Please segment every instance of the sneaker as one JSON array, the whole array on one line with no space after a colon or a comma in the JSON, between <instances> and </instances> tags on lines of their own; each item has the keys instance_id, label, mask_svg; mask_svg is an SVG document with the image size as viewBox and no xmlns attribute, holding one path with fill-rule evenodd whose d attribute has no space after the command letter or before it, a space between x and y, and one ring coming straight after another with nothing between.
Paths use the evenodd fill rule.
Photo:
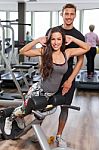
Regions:
<instances>
[{"instance_id":1,"label":"sneaker","mask_svg":"<svg viewBox=\"0 0 99 150\"><path fill-rule=\"evenodd\" d=\"M35 133L34 133L32 137L32 142L34 143L38 142L38 139Z\"/></svg>"},{"instance_id":2,"label":"sneaker","mask_svg":"<svg viewBox=\"0 0 99 150\"><path fill-rule=\"evenodd\" d=\"M11 133L12 125L12 120L11 122L8 116L5 121L4 132L8 135L12 134Z\"/></svg>"},{"instance_id":3,"label":"sneaker","mask_svg":"<svg viewBox=\"0 0 99 150\"><path fill-rule=\"evenodd\" d=\"M14 120L18 123L17 124L20 129L24 129L25 127L25 123L24 118L20 118L18 117Z\"/></svg>"},{"instance_id":4,"label":"sneaker","mask_svg":"<svg viewBox=\"0 0 99 150\"><path fill-rule=\"evenodd\" d=\"M57 147L66 148L67 148L66 141L65 140L61 138L61 135L57 135L56 137L56 141Z\"/></svg>"},{"instance_id":5,"label":"sneaker","mask_svg":"<svg viewBox=\"0 0 99 150\"><path fill-rule=\"evenodd\" d=\"M14 115L18 117L19 116L23 116L25 113L23 106L20 106L16 108L15 109L13 113Z\"/></svg>"},{"instance_id":6,"label":"sneaker","mask_svg":"<svg viewBox=\"0 0 99 150\"><path fill-rule=\"evenodd\" d=\"M92 75L88 75L87 77L88 79L92 79L93 78Z\"/></svg>"}]
</instances>

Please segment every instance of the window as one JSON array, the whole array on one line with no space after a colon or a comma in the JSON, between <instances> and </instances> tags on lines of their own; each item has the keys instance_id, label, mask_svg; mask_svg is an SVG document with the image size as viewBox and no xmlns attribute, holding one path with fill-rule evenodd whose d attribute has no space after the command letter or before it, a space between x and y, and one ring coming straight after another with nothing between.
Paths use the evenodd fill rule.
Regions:
<instances>
[{"instance_id":1,"label":"window","mask_svg":"<svg viewBox=\"0 0 99 150\"><path fill-rule=\"evenodd\" d=\"M13 25L15 24L11 25L14 30L14 40L17 41L18 39L18 25ZM18 12L10 12L10 20L14 20L18 19ZM10 33L10 38L11 36L11 31Z\"/></svg>"},{"instance_id":2,"label":"window","mask_svg":"<svg viewBox=\"0 0 99 150\"><path fill-rule=\"evenodd\" d=\"M93 10L84 10L83 33L85 35L86 33L89 32L89 26L91 24L95 25L95 30L93 31L99 35L99 23L98 23L98 20L97 20L99 16L99 9L93 9ZM97 18L97 19L96 19Z\"/></svg>"},{"instance_id":3,"label":"window","mask_svg":"<svg viewBox=\"0 0 99 150\"><path fill-rule=\"evenodd\" d=\"M79 20L80 22L79 15L79 11L77 9L76 16L76 17L74 21L74 27L79 30ZM62 12L59 12L59 21L59 25L63 24L63 19L61 15L60 14Z\"/></svg>"},{"instance_id":4,"label":"window","mask_svg":"<svg viewBox=\"0 0 99 150\"><path fill-rule=\"evenodd\" d=\"M6 12L4 12L0 11L0 20L2 21L6 20ZM0 27L0 40L2 40L2 29ZM5 25L7 23L5 22L1 22L2 25Z\"/></svg>"},{"instance_id":5,"label":"window","mask_svg":"<svg viewBox=\"0 0 99 150\"><path fill-rule=\"evenodd\" d=\"M52 27L56 26L60 23L59 22L58 12L52 12Z\"/></svg>"},{"instance_id":6,"label":"window","mask_svg":"<svg viewBox=\"0 0 99 150\"><path fill-rule=\"evenodd\" d=\"M26 12L26 24L31 24L31 12ZM25 34L28 30L31 34L31 26L27 25L25 27Z\"/></svg>"},{"instance_id":7,"label":"window","mask_svg":"<svg viewBox=\"0 0 99 150\"><path fill-rule=\"evenodd\" d=\"M49 28L50 28L50 12L35 12L34 26L34 35L35 37L33 38L41 37L39 36L44 36Z\"/></svg>"}]
</instances>

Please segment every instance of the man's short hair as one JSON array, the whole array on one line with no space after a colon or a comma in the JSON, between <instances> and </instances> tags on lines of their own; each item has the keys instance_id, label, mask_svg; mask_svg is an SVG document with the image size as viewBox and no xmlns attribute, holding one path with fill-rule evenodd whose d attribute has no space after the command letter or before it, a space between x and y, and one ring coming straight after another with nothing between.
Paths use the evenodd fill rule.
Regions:
<instances>
[{"instance_id":1,"label":"man's short hair","mask_svg":"<svg viewBox=\"0 0 99 150\"><path fill-rule=\"evenodd\" d=\"M74 4L68 3L69 4L65 4L62 9L62 15L64 11L66 8L74 8L76 14L76 6Z\"/></svg>"}]
</instances>

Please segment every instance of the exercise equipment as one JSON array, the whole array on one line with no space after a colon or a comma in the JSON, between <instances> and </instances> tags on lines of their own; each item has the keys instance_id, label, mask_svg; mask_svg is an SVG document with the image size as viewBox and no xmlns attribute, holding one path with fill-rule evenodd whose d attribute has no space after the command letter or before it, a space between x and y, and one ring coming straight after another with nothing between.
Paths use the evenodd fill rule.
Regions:
<instances>
[{"instance_id":1,"label":"exercise equipment","mask_svg":"<svg viewBox=\"0 0 99 150\"><path fill-rule=\"evenodd\" d=\"M0 52L0 55L6 65L7 68L10 72L16 86L21 97L21 100L20 101L11 97L10 96L10 99L8 95L10 94L6 94L7 96L7 98L5 98L5 94L3 93L1 93L0 98L0 105L6 106L5 105L7 106L12 105L18 105L22 103L22 100L24 100L24 97L20 87L20 85L16 79L16 78L15 74L14 74L12 69L10 65L10 62L12 58L12 55L10 55L10 61L8 61L8 60L5 56L4 49L5 51L5 42L4 44L5 38L5 33L4 26L0 24L0 26L2 30L2 48ZM14 36L14 33L13 28L12 28L8 26L6 27L9 27L12 31L12 37ZM14 49L14 45L12 45L12 49ZM13 42L14 38L12 38L12 39ZM2 75L0 76L2 77ZM2 78L0 79L2 80Z\"/></svg>"},{"instance_id":2,"label":"exercise equipment","mask_svg":"<svg viewBox=\"0 0 99 150\"><path fill-rule=\"evenodd\" d=\"M97 46L96 49L96 54L99 54L99 46Z\"/></svg>"},{"instance_id":3,"label":"exercise equipment","mask_svg":"<svg viewBox=\"0 0 99 150\"><path fill-rule=\"evenodd\" d=\"M17 60L14 55L14 32L13 28L9 25L3 25L2 27L1 25L3 32L5 27L10 29L12 32L12 46L8 48L7 49L6 51L8 51L8 56L6 58L5 52L5 37L3 38L2 43L3 47L2 50L3 60L6 61L3 59L7 58L8 62L9 61L8 65L9 63L9 67L6 63L6 66L8 66L7 69L8 69L11 64L13 58L15 62L16 62L17 66L14 65L13 67L14 67L12 71L14 72L16 80L21 83L23 81L23 79L28 87L27 81L26 83L26 78L24 77L28 76L28 74L27 72L24 76L22 70L18 71L16 71L16 67L17 69L28 69L32 67L33 66L28 66L30 65L26 66L24 64L23 68L22 67L22 65L20 66ZM10 86L11 88L11 85L13 86L15 85L14 82L13 83L13 78L10 72L8 72L4 73L2 76L1 74L1 78L3 82L3 85L5 82L5 84ZM8 50L9 48L11 50ZM5 36L4 34L3 36ZM13 85L12 84L14 84L14 85Z\"/></svg>"},{"instance_id":4,"label":"exercise equipment","mask_svg":"<svg viewBox=\"0 0 99 150\"><path fill-rule=\"evenodd\" d=\"M19 64L19 62L15 56L14 47L15 43L14 45L14 31L12 27L11 26L12 23L17 21L18 22L18 19L14 20L3 20L5 21L1 20L0 23L0 27L2 30L2 45L3 45L2 49L2 53L7 59L8 57L9 64L14 67L13 71L15 75L17 81L21 83L23 83L23 80L25 80L25 83L28 88L28 82L26 82L26 77L30 76L30 70L32 67L32 73L34 72L33 67L32 65L23 65ZM10 73L11 72L7 72L2 75L1 76L2 82L3 80L3 85L7 86L8 85L9 87L13 86L11 87L15 86L14 81L13 83L13 79ZM11 40L10 38L6 38L5 40L5 29L4 31L5 27L6 29L10 29L12 34L11 37L12 35ZM6 25L1 25L1 22L7 22L10 24ZM12 60L14 60L16 65L12 65ZM10 41L12 42L12 45L10 45ZM28 72L25 71L28 70L29 70L29 75ZM16 23L18 24L20 23ZM24 23L23 25L25 25ZM23 74L24 72L24 76ZM18 70L19 69L21 70Z\"/></svg>"},{"instance_id":5,"label":"exercise equipment","mask_svg":"<svg viewBox=\"0 0 99 150\"><path fill-rule=\"evenodd\" d=\"M4 52L5 47L4 40L5 42L4 32L4 30L5 32L4 27L6 27L6 26L0 24L0 26L2 29L2 50L1 48L0 54L5 64L7 69L9 72L6 73L6 74L2 75L1 76L1 81L2 79L4 84L4 78L6 83L7 80L6 75L8 75L7 76L9 80L10 83L12 79L17 88L20 95L20 96L15 94L15 96L13 93L13 96L10 92L10 96L8 93L4 94L6 93L2 93L0 96L0 105L7 106L12 105L10 106L15 105L21 104L24 99L23 91L21 87L20 86L19 81L21 77L23 81L24 79L24 82L26 86L27 90L26 88L25 93L28 91L30 86L26 78L26 74L24 75L23 71L20 70L23 69L28 69L32 67L32 65L27 64L29 65L23 64L25 65L18 64L17 60L16 59L13 54L14 50L14 32L12 27L7 25L8 28L10 28L12 32L12 51L10 56L10 60L7 59ZM14 67L13 70L11 65L10 65L12 57L12 56L14 57L17 64L17 65L12 66ZM15 68L19 69L20 72L16 72L15 70L17 69ZM20 98L20 102L19 100ZM8 82L7 83L8 85Z\"/></svg>"},{"instance_id":6,"label":"exercise equipment","mask_svg":"<svg viewBox=\"0 0 99 150\"><path fill-rule=\"evenodd\" d=\"M11 46L10 45L11 38L6 38L5 41L7 46Z\"/></svg>"},{"instance_id":7,"label":"exercise equipment","mask_svg":"<svg viewBox=\"0 0 99 150\"><path fill-rule=\"evenodd\" d=\"M31 26L31 24L27 24L19 23L19 20L17 19L15 20L1 20L1 22L5 22L16 25L26 25Z\"/></svg>"},{"instance_id":8,"label":"exercise equipment","mask_svg":"<svg viewBox=\"0 0 99 150\"><path fill-rule=\"evenodd\" d=\"M49 115L53 114L56 110L58 105L57 106L57 101L59 105L59 101L61 102L60 105L63 105L63 101L61 101L61 100L58 96L54 95L53 100L53 102L51 99L52 105L49 100L50 100L50 97L48 101L48 97L42 96L36 96L31 98L32 101L34 105L33 104L33 109L31 114L29 115L34 115L35 117L35 119L28 124L24 129L20 129L17 124L15 120L13 122L12 126L12 130L11 135L6 135L4 131L5 118L9 116L10 116L14 109L15 108L11 107L4 109L0 110L0 126L2 133L1 135L2 139L17 139L21 137L21 136L25 134L32 128L33 128L36 135L40 144L42 150L52 150L49 145L45 135L40 125L46 116ZM68 108L74 109L79 111L80 109L80 107L65 105ZM55 150L68 150L68 147L66 148L61 148L57 147L57 148L52 149ZM52 136L52 141L54 140ZM70 150L70 147L69 149Z\"/></svg>"},{"instance_id":9,"label":"exercise equipment","mask_svg":"<svg viewBox=\"0 0 99 150\"><path fill-rule=\"evenodd\" d=\"M87 70L80 70L80 71L77 76L75 82L76 88L79 89L90 89L99 90L99 70L95 70L94 75L92 78L88 79L87 76Z\"/></svg>"}]
</instances>

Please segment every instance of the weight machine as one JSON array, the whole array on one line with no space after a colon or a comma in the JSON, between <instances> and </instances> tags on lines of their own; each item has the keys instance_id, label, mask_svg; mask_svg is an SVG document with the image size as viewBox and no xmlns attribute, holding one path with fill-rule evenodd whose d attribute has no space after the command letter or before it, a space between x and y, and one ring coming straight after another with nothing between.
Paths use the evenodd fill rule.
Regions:
<instances>
[{"instance_id":1,"label":"weight machine","mask_svg":"<svg viewBox=\"0 0 99 150\"><path fill-rule=\"evenodd\" d=\"M13 123L11 135L6 135L4 131L5 118L9 116L10 116L14 109L15 108L10 108L10 107L6 109L2 109L0 112L0 117L1 115L0 122L0 127L2 132L1 136L3 140L6 139L14 139L14 140L19 138L25 134L31 129L33 128L33 132L34 131L36 135L42 150L72 150L69 147L65 148L55 147L57 148L51 149L50 147L47 140L45 135L40 125L43 121L45 117L52 114L56 111L57 107L60 102L61 101L61 105L60 103L61 106L63 102L62 100L58 98L58 99L54 96L53 95L53 100L52 104L49 105L48 102L48 98L47 98L44 96L34 96L36 97L32 97L32 99L30 100L32 100L34 104L32 112L30 115L34 115L35 117L35 119L30 122L24 129L19 129L16 122L14 120ZM68 108L78 110L79 112L80 108L80 107L65 105L63 106L66 106Z\"/></svg>"}]
</instances>

